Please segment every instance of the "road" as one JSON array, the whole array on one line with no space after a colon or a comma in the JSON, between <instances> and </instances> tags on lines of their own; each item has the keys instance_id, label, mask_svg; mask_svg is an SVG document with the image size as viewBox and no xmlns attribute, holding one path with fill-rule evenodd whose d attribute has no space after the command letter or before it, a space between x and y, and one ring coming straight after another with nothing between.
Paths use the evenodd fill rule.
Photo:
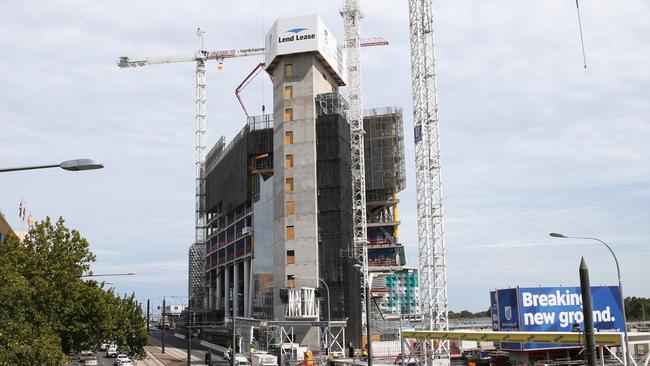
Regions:
<instances>
[{"instance_id":1,"label":"road","mask_svg":"<svg viewBox=\"0 0 650 366\"><path fill-rule=\"evenodd\" d=\"M192 353L193 359L197 358L201 360L205 360L205 354L207 351L211 351L213 361L225 361L220 353L210 349L202 345L195 339L192 343ZM167 330L165 333L165 347L172 347L180 349L186 354L187 343L186 339L177 337L174 330ZM150 329L150 344L161 348L162 340L161 342L162 335L162 331L158 329Z\"/></svg>"},{"instance_id":2,"label":"road","mask_svg":"<svg viewBox=\"0 0 650 366\"><path fill-rule=\"evenodd\" d=\"M167 330L165 333L165 343L166 349L175 348L181 351L186 358L187 339L177 337L174 330ZM192 342L192 353L193 363L201 363L204 359L205 353L211 349L199 344L196 340ZM149 344L154 346L161 347L162 343L162 331L158 329L151 329L149 340ZM115 358L109 358L105 357L105 351L98 351L96 354L98 362L98 366L113 366L115 362ZM225 362L221 354L214 350L212 350L212 361ZM78 362L78 357L68 366L83 366L83 362ZM178 350L169 350L173 352Z\"/></svg>"},{"instance_id":3,"label":"road","mask_svg":"<svg viewBox=\"0 0 650 366\"><path fill-rule=\"evenodd\" d=\"M96 354L98 362L98 366L113 366L115 362L115 358L109 358L105 357L105 351L98 351ZM69 365L70 366L83 366L83 362L78 362L78 355L76 359L76 360Z\"/></svg>"}]
</instances>

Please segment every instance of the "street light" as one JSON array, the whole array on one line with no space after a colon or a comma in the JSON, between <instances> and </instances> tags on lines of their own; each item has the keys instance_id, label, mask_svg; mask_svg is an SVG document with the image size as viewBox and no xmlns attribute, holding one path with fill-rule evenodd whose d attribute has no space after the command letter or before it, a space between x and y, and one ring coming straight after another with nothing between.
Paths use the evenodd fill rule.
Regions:
<instances>
[{"instance_id":1,"label":"street light","mask_svg":"<svg viewBox=\"0 0 650 366\"><path fill-rule=\"evenodd\" d=\"M629 355L628 332L627 334L626 320L625 307L622 284L619 264L616 256L614 252L610 246L606 243L600 239L592 237L571 236L567 236L563 234L559 233L549 233L549 236L557 238L576 239L592 240L597 241L603 244L609 250L613 257L616 265L621 304L622 308L622 312L624 325L624 341L623 350L624 366L627 366L629 359L628 360Z\"/></svg>"},{"instance_id":2,"label":"street light","mask_svg":"<svg viewBox=\"0 0 650 366\"><path fill-rule=\"evenodd\" d=\"M293 275L293 278L314 279L316 279L320 281L325 287L327 292L328 306L328 332L330 331L331 311L330 293L329 288L327 284L323 279L315 277L301 276L299 276ZM328 357L330 357L330 350L329 333L326 337L327 345Z\"/></svg>"},{"instance_id":3,"label":"street light","mask_svg":"<svg viewBox=\"0 0 650 366\"><path fill-rule=\"evenodd\" d=\"M119 273L99 274L89 274L80 276L83 278L94 277L114 276L129 276L138 274L135 272L130 272L128 273Z\"/></svg>"},{"instance_id":4,"label":"street light","mask_svg":"<svg viewBox=\"0 0 650 366\"><path fill-rule=\"evenodd\" d=\"M54 168L61 168L65 170L72 171L92 170L96 169L100 169L104 167L103 164L93 159L75 159L73 160L64 161L59 164L42 165L21 167L7 168L0 169L0 172L5 172L18 171L39 169Z\"/></svg>"}]
</instances>

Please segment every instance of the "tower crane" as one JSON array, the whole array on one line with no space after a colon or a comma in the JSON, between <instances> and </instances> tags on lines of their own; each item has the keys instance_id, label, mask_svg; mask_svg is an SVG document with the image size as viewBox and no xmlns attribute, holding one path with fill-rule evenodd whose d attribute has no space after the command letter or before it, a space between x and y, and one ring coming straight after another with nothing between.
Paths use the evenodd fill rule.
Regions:
<instances>
[{"instance_id":1,"label":"tower crane","mask_svg":"<svg viewBox=\"0 0 650 366\"><path fill-rule=\"evenodd\" d=\"M436 75L435 45L432 0L409 0L411 63L416 174L417 217L418 225L419 286L424 327L428 330L448 330L448 308L446 262L446 250L443 238L443 222L439 128ZM429 341L422 345L426 363L432 358L435 364L449 364L449 341L440 341L436 343Z\"/></svg>"},{"instance_id":2,"label":"tower crane","mask_svg":"<svg viewBox=\"0 0 650 366\"><path fill-rule=\"evenodd\" d=\"M216 60L223 63L223 59L259 55L264 55L264 48L252 48L225 50L209 52L204 50L203 43L203 31L197 29L198 46L195 55L189 56L154 58L143 58L131 59L127 57L120 57L117 64L121 68L125 68L161 64L196 62L196 153L195 216L195 242L190 248L189 277L188 275L189 286L188 290L191 299L201 300L203 291L205 244L205 209L204 205L205 191L205 143L206 121L206 72L205 63L209 60Z\"/></svg>"},{"instance_id":3,"label":"tower crane","mask_svg":"<svg viewBox=\"0 0 650 366\"><path fill-rule=\"evenodd\" d=\"M350 126L351 154L353 232L353 257L361 267L361 323L362 335L366 335L367 339L371 338L367 313L370 312L369 299L370 298L368 268L368 253L366 201L365 166L362 91L362 84L360 51L361 41L360 34L361 30L360 23L363 16L360 10L359 0L344 0L344 4L340 10L344 25L347 68L348 96L349 107L347 117ZM371 354L370 343L368 342L369 355ZM369 365L371 361L369 356Z\"/></svg>"}]
</instances>

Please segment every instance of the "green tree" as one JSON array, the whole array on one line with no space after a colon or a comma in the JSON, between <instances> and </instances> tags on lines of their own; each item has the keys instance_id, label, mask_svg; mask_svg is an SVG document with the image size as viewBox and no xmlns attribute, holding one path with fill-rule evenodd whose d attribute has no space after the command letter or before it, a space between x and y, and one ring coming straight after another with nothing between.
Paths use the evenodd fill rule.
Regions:
<instances>
[{"instance_id":1,"label":"green tree","mask_svg":"<svg viewBox=\"0 0 650 366\"><path fill-rule=\"evenodd\" d=\"M110 291L105 291L102 284L92 281L84 281L81 276L88 272L95 257L89 250L89 244L77 231L66 228L63 218L54 223L48 218L33 226L22 242L13 235L0 244L0 365L20 366L25 365L66 365L66 354L95 347L108 336L121 340L120 345L133 357L142 357L146 336L141 312L133 296L121 298Z\"/></svg>"}]
</instances>

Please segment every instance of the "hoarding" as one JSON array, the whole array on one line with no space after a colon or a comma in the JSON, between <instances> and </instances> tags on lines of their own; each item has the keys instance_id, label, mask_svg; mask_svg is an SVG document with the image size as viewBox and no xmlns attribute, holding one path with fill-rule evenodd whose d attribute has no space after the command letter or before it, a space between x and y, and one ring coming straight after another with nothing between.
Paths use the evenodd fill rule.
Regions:
<instances>
[{"instance_id":1,"label":"hoarding","mask_svg":"<svg viewBox=\"0 0 650 366\"><path fill-rule=\"evenodd\" d=\"M496 317L499 323L493 322L493 329L498 326L497 330L508 331L517 330L521 331L562 332L572 331L576 323L583 329L584 315L582 311L582 299L580 287L554 287L518 288L498 290L491 292L491 306L496 308ZM620 300L620 291L618 286L596 286L591 288L593 309L594 327L597 332L622 332L624 325ZM567 347L572 345L538 344L524 344L522 349L531 349ZM502 349L521 350L523 345L517 343L502 343Z\"/></svg>"}]
</instances>

